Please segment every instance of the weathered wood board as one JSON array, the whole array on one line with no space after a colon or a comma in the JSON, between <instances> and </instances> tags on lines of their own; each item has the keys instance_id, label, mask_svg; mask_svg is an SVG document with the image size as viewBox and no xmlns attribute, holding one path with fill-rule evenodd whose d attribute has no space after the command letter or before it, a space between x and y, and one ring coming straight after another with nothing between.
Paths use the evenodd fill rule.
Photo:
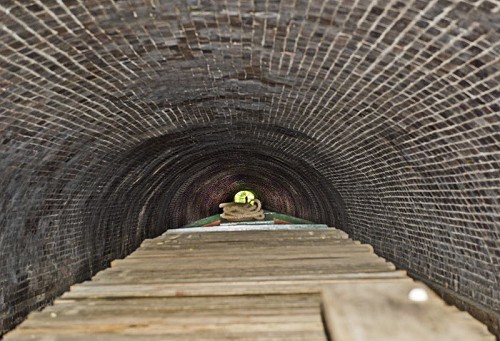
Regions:
<instances>
[{"instance_id":1,"label":"weathered wood board","mask_svg":"<svg viewBox=\"0 0 500 341\"><path fill-rule=\"evenodd\" d=\"M4 340L93 340L153 340L327 340L320 310L320 292L325 285L367 283L372 285L389 281L412 284L404 271L395 270L394 265L375 255L372 247L352 240L344 232L334 229L315 228L302 230L177 233L173 231L151 240L144 241L140 248L124 259L113 261L111 268L102 271L89 281L75 285L52 305L39 312L32 313L25 322L6 336Z\"/></svg>"},{"instance_id":2,"label":"weathered wood board","mask_svg":"<svg viewBox=\"0 0 500 341\"><path fill-rule=\"evenodd\" d=\"M488 332L486 327L467 314L459 311L456 307L447 305L423 284L414 282L383 282L369 284L357 282L348 284L342 283L334 284L324 288L322 292L322 308L328 332L332 341L415 341L428 340L451 341L495 341L494 336Z\"/></svg>"}]
</instances>

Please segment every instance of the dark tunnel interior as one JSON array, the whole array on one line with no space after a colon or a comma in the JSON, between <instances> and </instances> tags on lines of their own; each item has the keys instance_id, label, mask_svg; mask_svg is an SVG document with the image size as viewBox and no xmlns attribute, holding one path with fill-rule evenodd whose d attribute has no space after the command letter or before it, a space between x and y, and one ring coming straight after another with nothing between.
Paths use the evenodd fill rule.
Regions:
<instances>
[{"instance_id":1,"label":"dark tunnel interior","mask_svg":"<svg viewBox=\"0 0 500 341\"><path fill-rule=\"evenodd\" d=\"M495 0L432 1L350 0L237 0L1 0L0 7L0 186L2 193L0 216L0 335L20 323L29 312L45 305L74 283L82 281L137 248L143 240L204 217L219 213L218 204L230 200L238 190L252 189L263 202L264 208L343 229L353 238L372 245L377 253L444 294L496 330L500 330L500 218L499 3Z\"/></svg>"}]
</instances>

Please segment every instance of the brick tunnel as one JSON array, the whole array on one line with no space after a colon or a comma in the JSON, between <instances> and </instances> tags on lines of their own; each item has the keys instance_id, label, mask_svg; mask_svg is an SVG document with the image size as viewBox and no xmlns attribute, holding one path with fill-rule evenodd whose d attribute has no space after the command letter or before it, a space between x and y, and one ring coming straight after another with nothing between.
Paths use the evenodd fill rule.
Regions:
<instances>
[{"instance_id":1,"label":"brick tunnel","mask_svg":"<svg viewBox=\"0 0 500 341\"><path fill-rule=\"evenodd\" d=\"M296 0L290 1L260 0L1 0L0 5L0 159L2 203L0 214L0 335L17 326L29 312L47 304L74 283L81 282L138 247L144 239L219 212L218 204L228 200L240 189L253 189L268 209L336 227L373 246L376 252L470 313L498 333L500 305L499 286L500 231L499 36L499 2L495 0L372 0Z\"/></svg>"}]
</instances>

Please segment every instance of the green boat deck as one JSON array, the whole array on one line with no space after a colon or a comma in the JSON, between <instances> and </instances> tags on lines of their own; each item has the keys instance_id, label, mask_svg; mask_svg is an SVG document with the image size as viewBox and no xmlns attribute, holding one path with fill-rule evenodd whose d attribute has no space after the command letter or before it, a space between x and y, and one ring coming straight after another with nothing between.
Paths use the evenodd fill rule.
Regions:
<instances>
[{"instance_id":1,"label":"green boat deck","mask_svg":"<svg viewBox=\"0 0 500 341\"><path fill-rule=\"evenodd\" d=\"M220 214L215 215L204 218L188 224L180 228L206 227L210 226L229 225L250 225L255 224L260 225L271 224L298 224L305 225L316 224L312 222L304 219L303 219L279 213L264 210L265 220L256 221L234 222L230 222L220 217Z\"/></svg>"}]
</instances>

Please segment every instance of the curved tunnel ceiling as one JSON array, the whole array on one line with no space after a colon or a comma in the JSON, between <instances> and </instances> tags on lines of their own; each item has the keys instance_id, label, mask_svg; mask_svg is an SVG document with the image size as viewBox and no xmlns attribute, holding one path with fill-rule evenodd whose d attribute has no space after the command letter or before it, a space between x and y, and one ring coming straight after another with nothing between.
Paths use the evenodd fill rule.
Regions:
<instances>
[{"instance_id":1,"label":"curved tunnel ceiling","mask_svg":"<svg viewBox=\"0 0 500 341\"><path fill-rule=\"evenodd\" d=\"M75 281L82 280L139 245L142 239L217 211L217 205L245 186L254 188L269 208L340 227L417 277L445 287L494 315L499 313L499 167L499 2L487 0L383 1L277 1L43 0L21 1L3 0L0 5L0 110L2 193L0 248L0 300L5 332L31 310L45 303Z\"/></svg>"},{"instance_id":2,"label":"curved tunnel ceiling","mask_svg":"<svg viewBox=\"0 0 500 341\"><path fill-rule=\"evenodd\" d=\"M217 204L233 200L234 194L243 189L252 189L267 209L278 212L282 212L347 229L347 213L341 196L331 184L312 166L292 153L286 153L283 149L273 145L281 129L280 143L290 147L298 143L304 148L310 148L309 158L320 158L310 146L306 147L292 132L276 127L262 126L256 129L261 133L273 131L274 135L273 139L264 137L253 140L246 138L242 129L246 129L250 126L233 124L229 133L226 127L199 128L166 135L148 140L122 156L131 166L121 170L123 176L116 177L119 183L110 182L101 197L112 204L122 199L124 205L131 205L131 209L136 206L136 200L129 200L140 195L147 197L145 204L142 200L137 201L148 206L143 210L153 213L146 225L160 227L177 227L220 212Z\"/></svg>"}]
</instances>

